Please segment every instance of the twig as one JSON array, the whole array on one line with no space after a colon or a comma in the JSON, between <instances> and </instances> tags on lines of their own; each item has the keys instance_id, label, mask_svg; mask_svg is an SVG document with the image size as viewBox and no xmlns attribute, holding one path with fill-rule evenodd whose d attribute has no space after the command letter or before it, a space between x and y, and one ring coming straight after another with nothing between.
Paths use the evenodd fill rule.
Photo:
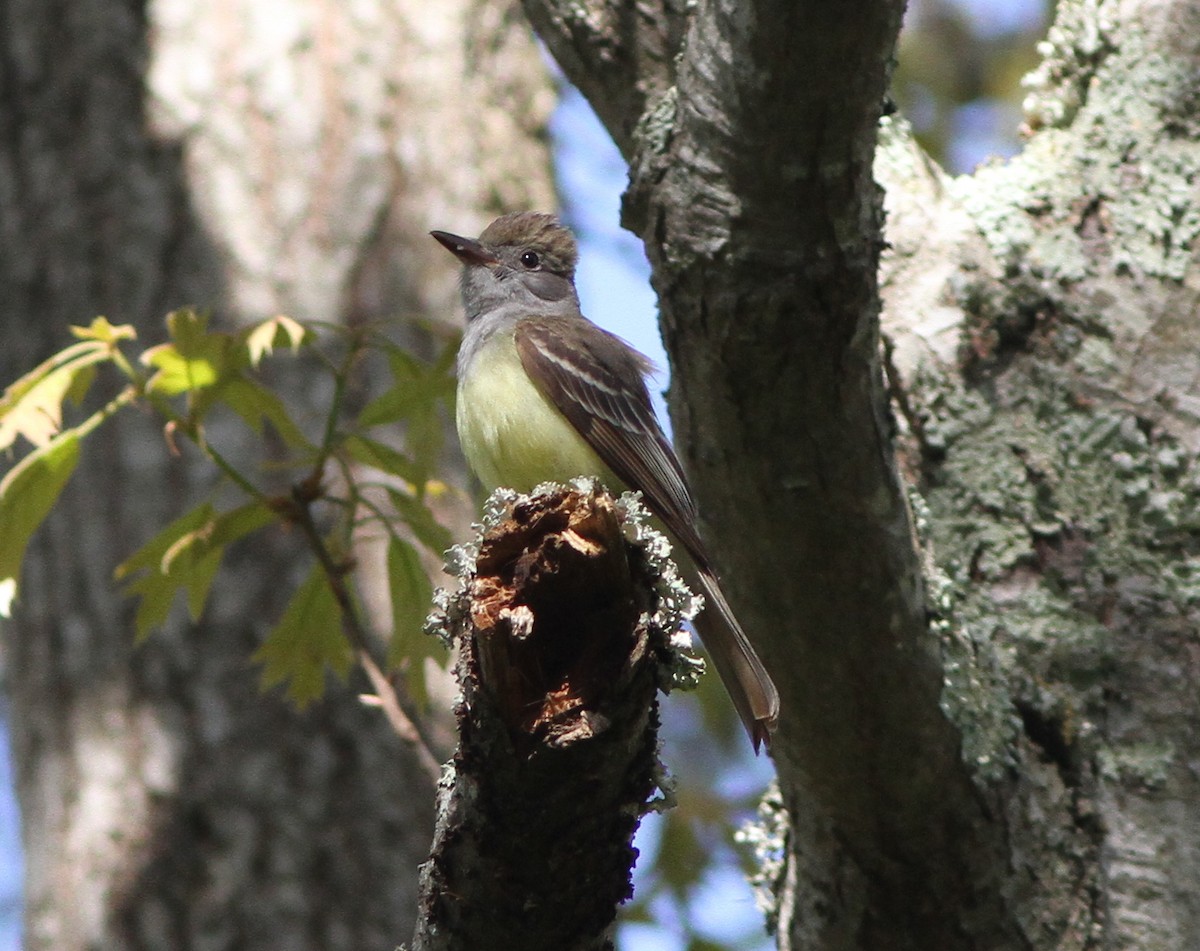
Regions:
<instances>
[{"instance_id":1,"label":"twig","mask_svg":"<svg viewBox=\"0 0 1200 951\"><path fill-rule=\"evenodd\" d=\"M324 571L340 610L344 633L351 644L376 693L380 706L396 734L413 748L422 767L436 785L441 777L441 766L426 739L412 718L404 710L395 686L385 674L372 652L369 637L362 624L345 581L345 568L335 562L316 526L311 513L311 492L298 486L293 491L292 519L302 530Z\"/></svg>"},{"instance_id":2,"label":"twig","mask_svg":"<svg viewBox=\"0 0 1200 951\"><path fill-rule=\"evenodd\" d=\"M427 741L412 718L408 716L401 705L398 694L390 680L370 652L364 649L358 649L359 660L372 684L381 709L396 733L405 741L412 745L422 766L436 785L441 776L442 770Z\"/></svg>"}]
</instances>

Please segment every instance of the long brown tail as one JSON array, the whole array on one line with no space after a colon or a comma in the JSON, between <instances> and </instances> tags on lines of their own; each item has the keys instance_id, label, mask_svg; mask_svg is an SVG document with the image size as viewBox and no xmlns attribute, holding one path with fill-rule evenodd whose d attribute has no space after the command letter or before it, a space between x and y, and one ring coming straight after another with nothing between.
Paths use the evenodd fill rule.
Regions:
<instances>
[{"instance_id":1,"label":"long brown tail","mask_svg":"<svg viewBox=\"0 0 1200 951\"><path fill-rule=\"evenodd\" d=\"M699 584L705 599L705 607L693 622L750 737L756 753L761 744L769 745L771 735L777 726L780 703L777 689L736 618L721 589L718 579L708 570L698 569L690 573Z\"/></svg>"}]
</instances>

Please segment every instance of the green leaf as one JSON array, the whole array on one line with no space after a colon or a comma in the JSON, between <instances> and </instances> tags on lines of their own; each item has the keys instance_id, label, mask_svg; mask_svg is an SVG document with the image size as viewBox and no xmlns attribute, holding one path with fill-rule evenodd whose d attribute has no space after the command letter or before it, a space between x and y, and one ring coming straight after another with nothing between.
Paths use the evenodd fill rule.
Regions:
<instances>
[{"instance_id":1,"label":"green leaf","mask_svg":"<svg viewBox=\"0 0 1200 951\"><path fill-rule=\"evenodd\" d=\"M262 436L264 420L269 422L289 446L300 449L310 449L314 448L291 417L282 401L276 394L257 382L241 376L226 383L221 389L220 398L243 419L256 434Z\"/></svg>"},{"instance_id":2,"label":"green leaf","mask_svg":"<svg viewBox=\"0 0 1200 951\"><path fill-rule=\"evenodd\" d=\"M424 385L426 375L425 368L416 358L399 349L389 352L389 363L392 373L393 385L364 408L358 419L358 425L365 428L408 420L419 407L432 401L436 396Z\"/></svg>"},{"instance_id":3,"label":"green leaf","mask_svg":"<svg viewBox=\"0 0 1200 951\"><path fill-rule=\"evenodd\" d=\"M271 353L275 347L281 343L280 339L282 335L282 343L291 346L293 353L297 353L300 347L310 335L308 330L295 320L285 315L279 315L262 323L248 331L244 337L251 365L257 367L263 357Z\"/></svg>"},{"instance_id":4,"label":"green leaf","mask_svg":"<svg viewBox=\"0 0 1200 951\"><path fill-rule=\"evenodd\" d=\"M0 615L7 616L16 592L21 564L31 536L49 513L76 467L80 452L80 438L73 432L69 431L27 455L0 480L0 585Z\"/></svg>"},{"instance_id":5,"label":"green leaf","mask_svg":"<svg viewBox=\"0 0 1200 951\"><path fill-rule=\"evenodd\" d=\"M393 620L393 629L388 651L388 664L391 669L405 669L410 693L416 701L423 705L429 701L425 677L425 659L432 657L444 668L446 661L446 650L438 639L424 633L424 622L430 607L432 596L432 586L416 551L403 540L393 536L388 542L387 565Z\"/></svg>"},{"instance_id":6,"label":"green leaf","mask_svg":"<svg viewBox=\"0 0 1200 951\"><path fill-rule=\"evenodd\" d=\"M221 547L202 554L200 550L192 554L189 560L182 585L185 592L187 609L190 617L194 622L200 619L210 590L224 553Z\"/></svg>"},{"instance_id":7,"label":"green leaf","mask_svg":"<svg viewBox=\"0 0 1200 951\"><path fill-rule=\"evenodd\" d=\"M238 368L238 358L232 353L234 341L228 334L207 332L207 319L191 310L179 310L168 315L167 322L172 342L153 347L142 353L141 361L157 370L148 382L146 388L148 392L169 396L198 391L211 387L227 378L230 371Z\"/></svg>"},{"instance_id":8,"label":"green leaf","mask_svg":"<svg viewBox=\"0 0 1200 951\"><path fill-rule=\"evenodd\" d=\"M81 405L96 376L96 363L90 363L79 368L75 374L70 386L66 392L64 402L68 401L77 407Z\"/></svg>"},{"instance_id":9,"label":"green leaf","mask_svg":"<svg viewBox=\"0 0 1200 951\"><path fill-rule=\"evenodd\" d=\"M276 520L277 516L263 505L253 502L221 514L216 513L210 504L204 503L174 521L116 569L117 579L123 579L140 572L140 576L127 585L126 593L140 598L135 624L136 636L139 641L165 622L178 593L184 591L189 613L193 620L199 619L227 546L238 539Z\"/></svg>"},{"instance_id":10,"label":"green leaf","mask_svg":"<svg viewBox=\"0 0 1200 951\"><path fill-rule=\"evenodd\" d=\"M327 667L344 680L353 661L353 651L342 630L341 612L322 569L317 565L292 598L282 618L253 656L254 661L263 665L261 684L264 690L285 682L287 697L302 709L323 694Z\"/></svg>"},{"instance_id":11,"label":"green leaf","mask_svg":"<svg viewBox=\"0 0 1200 951\"><path fill-rule=\"evenodd\" d=\"M213 509L210 503L205 502L182 515L162 529L136 552L115 568L114 575L119 582L142 570L152 570L161 571L161 563L167 551L185 535L195 530L213 518Z\"/></svg>"},{"instance_id":12,"label":"green leaf","mask_svg":"<svg viewBox=\"0 0 1200 951\"><path fill-rule=\"evenodd\" d=\"M70 331L77 339L98 341L107 345L111 345L123 340L136 340L136 331L132 325L112 325L104 316L97 316L88 327L70 326Z\"/></svg>"},{"instance_id":13,"label":"green leaf","mask_svg":"<svg viewBox=\"0 0 1200 951\"><path fill-rule=\"evenodd\" d=\"M65 348L10 385L0 399L0 449L9 448L20 435L37 447L45 446L61 429L63 402L69 398L78 403L93 378L94 365L108 358L110 351L107 345L94 341L84 341Z\"/></svg>"},{"instance_id":14,"label":"green leaf","mask_svg":"<svg viewBox=\"0 0 1200 951\"><path fill-rule=\"evenodd\" d=\"M697 834L694 819L686 810L676 809L667 813L662 824L658 859L656 869L667 887L677 894L682 894L696 881L696 870L702 868L708 859L710 850Z\"/></svg>"},{"instance_id":15,"label":"green leaf","mask_svg":"<svg viewBox=\"0 0 1200 951\"><path fill-rule=\"evenodd\" d=\"M405 434L405 443L409 449L423 482L435 471L444 443L445 429L436 411L436 407L432 404L414 414L407 427Z\"/></svg>"},{"instance_id":16,"label":"green leaf","mask_svg":"<svg viewBox=\"0 0 1200 951\"><path fill-rule=\"evenodd\" d=\"M212 347L208 353L198 354L186 354L173 344L161 344L146 351L142 356L143 363L158 370L147 383L147 391L168 396L173 396L211 386L216 383L220 375L219 363L222 355L219 347Z\"/></svg>"},{"instance_id":17,"label":"green leaf","mask_svg":"<svg viewBox=\"0 0 1200 951\"><path fill-rule=\"evenodd\" d=\"M144 569L144 573L127 586L125 594L139 598L135 621L135 638L139 642L165 623L178 593L182 589L207 591L219 564L219 554L210 553L208 558L178 560L175 572L163 567L163 559L168 551L191 533L199 530L213 518L213 508L205 502L170 524L134 555L115 570L118 579L126 577L134 571Z\"/></svg>"},{"instance_id":18,"label":"green leaf","mask_svg":"<svg viewBox=\"0 0 1200 951\"><path fill-rule=\"evenodd\" d=\"M403 453L383 443L358 434L346 436L342 443L343 449L353 460L384 472L395 475L411 484L418 485L424 481L420 469Z\"/></svg>"},{"instance_id":19,"label":"green leaf","mask_svg":"<svg viewBox=\"0 0 1200 951\"><path fill-rule=\"evenodd\" d=\"M251 502L222 514L216 521L213 528L210 544L226 546L243 537L278 520L279 516L268 507L258 502Z\"/></svg>"},{"instance_id":20,"label":"green leaf","mask_svg":"<svg viewBox=\"0 0 1200 951\"><path fill-rule=\"evenodd\" d=\"M423 484L436 469L444 440L444 427L440 407L453 404L455 382L451 369L455 352L449 347L434 364L426 364L399 348L390 348L387 353L394 383L388 390L365 407L357 421L357 426L365 429L380 425L405 423L405 443L409 451L409 475L403 476L412 483Z\"/></svg>"},{"instance_id":21,"label":"green leaf","mask_svg":"<svg viewBox=\"0 0 1200 951\"><path fill-rule=\"evenodd\" d=\"M365 407L358 419L358 425L364 428L412 420L417 416L431 412L439 402L452 400L456 384L452 371L455 350L451 347L442 353L434 364L426 364L402 349L392 348L387 353L393 380L392 386Z\"/></svg>"},{"instance_id":22,"label":"green leaf","mask_svg":"<svg viewBox=\"0 0 1200 951\"><path fill-rule=\"evenodd\" d=\"M388 487L387 491L398 516L409 528L417 539L436 555L442 556L452 543L452 537L449 529L439 523L433 513L425 502L394 487Z\"/></svg>"},{"instance_id":23,"label":"green leaf","mask_svg":"<svg viewBox=\"0 0 1200 951\"><path fill-rule=\"evenodd\" d=\"M177 562L183 557L195 559L207 556L210 551L222 549L234 541L275 521L277 517L269 508L257 502L251 502L219 515L213 515L209 507L209 516L203 523L179 537L163 554L160 563L160 571L168 574L175 569Z\"/></svg>"}]
</instances>

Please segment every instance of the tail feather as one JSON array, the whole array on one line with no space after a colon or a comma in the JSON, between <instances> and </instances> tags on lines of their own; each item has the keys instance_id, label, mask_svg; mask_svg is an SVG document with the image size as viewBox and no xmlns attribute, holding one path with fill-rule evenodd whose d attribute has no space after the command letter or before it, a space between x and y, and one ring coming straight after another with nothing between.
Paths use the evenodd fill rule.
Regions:
<instances>
[{"instance_id":1,"label":"tail feather","mask_svg":"<svg viewBox=\"0 0 1200 951\"><path fill-rule=\"evenodd\" d=\"M700 568L695 575L705 599L705 607L693 622L749 735L756 753L761 745L769 745L771 735L777 726L780 706L778 691L724 596L717 578L709 571Z\"/></svg>"}]
</instances>

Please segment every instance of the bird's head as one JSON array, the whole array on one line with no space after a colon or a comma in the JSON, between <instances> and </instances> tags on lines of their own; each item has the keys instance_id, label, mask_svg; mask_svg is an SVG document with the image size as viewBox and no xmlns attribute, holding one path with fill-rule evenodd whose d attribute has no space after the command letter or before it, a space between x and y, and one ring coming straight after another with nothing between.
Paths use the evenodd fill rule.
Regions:
<instances>
[{"instance_id":1,"label":"bird's head","mask_svg":"<svg viewBox=\"0 0 1200 951\"><path fill-rule=\"evenodd\" d=\"M554 215L537 212L520 212L502 216L491 223L477 240L439 231L430 234L463 262L462 291L468 321L492 309L518 304L544 312L548 305L564 304L579 308L573 279L578 256L575 237Z\"/></svg>"}]
</instances>

